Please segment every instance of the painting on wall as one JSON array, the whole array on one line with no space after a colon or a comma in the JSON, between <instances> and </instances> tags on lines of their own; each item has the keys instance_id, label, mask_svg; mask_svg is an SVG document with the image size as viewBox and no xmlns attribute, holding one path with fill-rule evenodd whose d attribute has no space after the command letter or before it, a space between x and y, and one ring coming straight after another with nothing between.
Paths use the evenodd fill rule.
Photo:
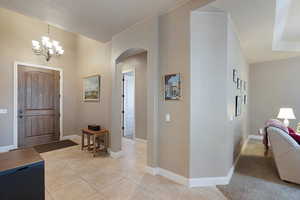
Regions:
<instances>
[{"instance_id":1,"label":"painting on wall","mask_svg":"<svg viewBox=\"0 0 300 200\"><path fill-rule=\"evenodd\" d=\"M240 88L238 89L243 90L244 85L243 87L243 85L244 81L240 79L240 85L239 83L240 87Z\"/></svg>"},{"instance_id":2,"label":"painting on wall","mask_svg":"<svg viewBox=\"0 0 300 200\"><path fill-rule=\"evenodd\" d=\"M178 74L171 74L165 75L164 79L165 87L165 92L164 90L165 96L165 100L179 100L181 97L181 80L179 72Z\"/></svg>"},{"instance_id":3,"label":"painting on wall","mask_svg":"<svg viewBox=\"0 0 300 200\"><path fill-rule=\"evenodd\" d=\"M243 104L245 104L246 106L247 102L247 95L244 95L243 98Z\"/></svg>"},{"instance_id":4,"label":"painting on wall","mask_svg":"<svg viewBox=\"0 0 300 200\"><path fill-rule=\"evenodd\" d=\"M83 100L86 102L98 102L100 99L100 90L101 76L99 75L92 75L94 76L85 77L83 81Z\"/></svg>"},{"instance_id":5,"label":"painting on wall","mask_svg":"<svg viewBox=\"0 0 300 200\"><path fill-rule=\"evenodd\" d=\"M237 117L241 115L242 104L242 100L241 96L236 96L235 103L235 116Z\"/></svg>"},{"instance_id":6,"label":"painting on wall","mask_svg":"<svg viewBox=\"0 0 300 200\"><path fill-rule=\"evenodd\" d=\"M236 82L237 88L237 89L241 89L241 82L240 78L237 78L237 84Z\"/></svg>"},{"instance_id":7,"label":"painting on wall","mask_svg":"<svg viewBox=\"0 0 300 200\"><path fill-rule=\"evenodd\" d=\"M239 72L235 69L233 69L233 82L236 83L237 83L238 73Z\"/></svg>"}]
</instances>

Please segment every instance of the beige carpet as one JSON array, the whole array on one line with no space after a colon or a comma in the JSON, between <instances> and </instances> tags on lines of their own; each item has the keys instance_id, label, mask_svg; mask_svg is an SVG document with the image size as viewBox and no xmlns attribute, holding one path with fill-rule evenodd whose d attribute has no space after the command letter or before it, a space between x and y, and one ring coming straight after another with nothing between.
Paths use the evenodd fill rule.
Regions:
<instances>
[{"instance_id":1,"label":"beige carpet","mask_svg":"<svg viewBox=\"0 0 300 200\"><path fill-rule=\"evenodd\" d=\"M251 140L248 144L245 150L242 154L239 160L234 174L229 185L225 186L217 186L227 198L231 200L300 200L300 185L292 184L281 181L279 178L275 164L271 152L268 156L264 156L264 147L261 142L262 141ZM299 167L299 174L300 172L300 165Z\"/></svg>"}]
</instances>

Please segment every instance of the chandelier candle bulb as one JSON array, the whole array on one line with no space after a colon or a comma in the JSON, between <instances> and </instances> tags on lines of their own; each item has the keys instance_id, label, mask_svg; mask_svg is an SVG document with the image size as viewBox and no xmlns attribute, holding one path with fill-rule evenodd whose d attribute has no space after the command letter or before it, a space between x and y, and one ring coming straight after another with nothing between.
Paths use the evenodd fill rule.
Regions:
<instances>
[{"instance_id":1,"label":"chandelier candle bulb","mask_svg":"<svg viewBox=\"0 0 300 200\"><path fill-rule=\"evenodd\" d=\"M52 56L59 56L65 53L64 52L63 48L60 45L59 41L53 40L46 36L42 36L41 38L41 42L34 40L32 40L32 48L33 52L37 55L41 55L45 57L47 62L48 61L50 60ZM48 24L48 36L50 33L50 27Z\"/></svg>"}]
</instances>

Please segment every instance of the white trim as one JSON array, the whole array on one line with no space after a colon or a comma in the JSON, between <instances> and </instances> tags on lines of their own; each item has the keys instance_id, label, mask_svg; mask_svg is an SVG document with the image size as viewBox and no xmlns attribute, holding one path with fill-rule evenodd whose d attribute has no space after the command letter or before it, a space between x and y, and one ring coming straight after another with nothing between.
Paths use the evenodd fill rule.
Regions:
<instances>
[{"instance_id":1,"label":"white trim","mask_svg":"<svg viewBox=\"0 0 300 200\"><path fill-rule=\"evenodd\" d=\"M18 146L18 111L17 113L18 107L18 66L23 65L21 66L38 68L44 69L47 69L57 71L61 72L60 73L60 140L62 140L63 136L63 69L54 67L45 66L33 64L26 63L15 61L14 64L14 103L13 128L13 146L16 147Z\"/></svg>"},{"instance_id":2,"label":"white trim","mask_svg":"<svg viewBox=\"0 0 300 200\"><path fill-rule=\"evenodd\" d=\"M145 169L146 172L152 175L159 175L171 180L177 183L185 185L189 187L203 187L221 185L225 185L229 184L232 177L234 173L235 168L242 153L245 149L250 139L257 139L262 137L254 135L249 135L246 139L242 146L241 150L234 163L225 177L212 177L194 178L190 178L190 179L174 173L170 171L160 168L155 168L147 166Z\"/></svg>"},{"instance_id":3,"label":"white trim","mask_svg":"<svg viewBox=\"0 0 300 200\"><path fill-rule=\"evenodd\" d=\"M145 172L146 172L154 176L158 175L158 168L150 167L151 166L146 166L145 168Z\"/></svg>"},{"instance_id":4,"label":"white trim","mask_svg":"<svg viewBox=\"0 0 300 200\"><path fill-rule=\"evenodd\" d=\"M61 140L66 140L79 139L81 138L80 135L68 135L66 136L62 136Z\"/></svg>"},{"instance_id":5,"label":"white trim","mask_svg":"<svg viewBox=\"0 0 300 200\"><path fill-rule=\"evenodd\" d=\"M263 140L263 136L261 135L248 135L248 139L262 140Z\"/></svg>"},{"instance_id":6,"label":"white trim","mask_svg":"<svg viewBox=\"0 0 300 200\"><path fill-rule=\"evenodd\" d=\"M138 138L135 138L135 141L138 142L147 144L147 140Z\"/></svg>"},{"instance_id":7,"label":"white trim","mask_svg":"<svg viewBox=\"0 0 300 200\"><path fill-rule=\"evenodd\" d=\"M158 174L175 182L183 185L188 185L189 179L185 177L177 174L173 172L160 168L158 170Z\"/></svg>"},{"instance_id":8,"label":"white trim","mask_svg":"<svg viewBox=\"0 0 300 200\"><path fill-rule=\"evenodd\" d=\"M213 177L195 178L189 179L189 187L201 187L208 186L225 185L229 184L232 177L237 164L239 160L241 155L244 151L250 139L259 139L262 137L260 136L252 135L248 135L242 146L241 150L234 163L226 176L222 177Z\"/></svg>"},{"instance_id":9,"label":"white trim","mask_svg":"<svg viewBox=\"0 0 300 200\"><path fill-rule=\"evenodd\" d=\"M115 159L121 158L123 156L123 152L122 151L114 152L109 149L110 150L108 150L111 157Z\"/></svg>"},{"instance_id":10,"label":"white trim","mask_svg":"<svg viewBox=\"0 0 300 200\"><path fill-rule=\"evenodd\" d=\"M11 146L4 146L0 147L0 153L7 152L9 151L18 148L14 145L9 145Z\"/></svg>"},{"instance_id":11,"label":"white trim","mask_svg":"<svg viewBox=\"0 0 300 200\"><path fill-rule=\"evenodd\" d=\"M228 176L220 177L211 177L197 178L193 178L189 179L188 187L203 187L212 186L221 185L225 185L229 184L230 181L234 172L235 166L232 166L227 175Z\"/></svg>"},{"instance_id":12,"label":"white trim","mask_svg":"<svg viewBox=\"0 0 300 200\"><path fill-rule=\"evenodd\" d=\"M169 171L165 169L160 168L156 168L148 166L145 169L146 172L150 174L155 176L158 175L162 176L177 183L188 186L188 178L185 177L177 174L173 172Z\"/></svg>"}]
</instances>

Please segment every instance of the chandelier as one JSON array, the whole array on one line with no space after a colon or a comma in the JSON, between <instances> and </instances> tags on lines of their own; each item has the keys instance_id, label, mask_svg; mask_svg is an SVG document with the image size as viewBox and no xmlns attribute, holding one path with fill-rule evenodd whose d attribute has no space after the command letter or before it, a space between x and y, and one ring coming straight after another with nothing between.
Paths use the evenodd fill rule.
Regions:
<instances>
[{"instance_id":1,"label":"chandelier","mask_svg":"<svg viewBox=\"0 0 300 200\"><path fill-rule=\"evenodd\" d=\"M41 42L40 42L36 40L32 40L32 48L33 52L37 55L41 55L45 57L47 62L51 59L52 56L59 56L65 53L62 47L58 41L52 40L49 38L50 32L50 25L48 25L48 36L44 36L41 38Z\"/></svg>"}]
</instances>

